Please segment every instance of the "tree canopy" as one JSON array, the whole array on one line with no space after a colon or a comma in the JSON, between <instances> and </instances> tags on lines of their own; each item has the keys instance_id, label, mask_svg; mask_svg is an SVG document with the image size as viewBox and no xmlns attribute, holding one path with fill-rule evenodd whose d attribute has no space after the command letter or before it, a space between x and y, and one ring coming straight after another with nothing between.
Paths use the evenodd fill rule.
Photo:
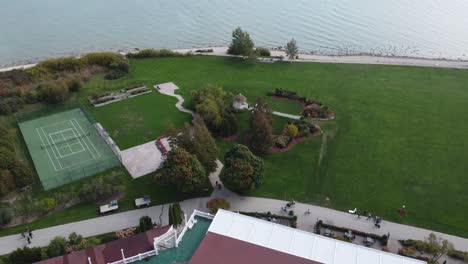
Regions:
<instances>
[{"instance_id":1,"label":"tree canopy","mask_svg":"<svg viewBox=\"0 0 468 264\"><path fill-rule=\"evenodd\" d=\"M167 183L175 185L178 191L186 193L195 192L202 190L207 186L208 178L205 170L195 155L191 154L185 149L180 147L176 147L169 152L160 170L157 171L156 175L156 179L162 181L163 183Z\"/></svg>"},{"instance_id":2,"label":"tree canopy","mask_svg":"<svg viewBox=\"0 0 468 264\"><path fill-rule=\"evenodd\" d=\"M262 98L258 98L257 103L252 111L250 127L251 127L250 136L250 146L254 152L259 153L267 153L272 145L274 141L273 136L272 119L271 114L272 110L268 106Z\"/></svg>"},{"instance_id":3,"label":"tree canopy","mask_svg":"<svg viewBox=\"0 0 468 264\"><path fill-rule=\"evenodd\" d=\"M237 121L235 117L232 113L231 104L231 96L221 87L209 85L193 93L196 113L203 119L210 131L217 135L224 136L229 136L237 132Z\"/></svg>"},{"instance_id":4,"label":"tree canopy","mask_svg":"<svg viewBox=\"0 0 468 264\"><path fill-rule=\"evenodd\" d=\"M254 44L250 37L249 32L248 34L245 30L244 32L240 27L237 27L232 33L232 41L230 45L228 50L228 54L248 56L253 54L254 52Z\"/></svg>"},{"instance_id":5,"label":"tree canopy","mask_svg":"<svg viewBox=\"0 0 468 264\"><path fill-rule=\"evenodd\" d=\"M206 173L210 173L214 171L217 165L216 160L218 157L219 152L215 141L210 132L206 126L202 118L197 115L193 121L193 125L186 128L181 134L177 136L173 142L173 146L185 148L189 152L195 155L205 169Z\"/></svg>"},{"instance_id":6,"label":"tree canopy","mask_svg":"<svg viewBox=\"0 0 468 264\"><path fill-rule=\"evenodd\" d=\"M261 184L264 174L264 164L262 159L254 155L245 145L237 144L232 147L225 155L225 165L220 177L224 185L228 188L239 193L243 193L254 188L258 188Z\"/></svg>"},{"instance_id":7,"label":"tree canopy","mask_svg":"<svg viewBox=\"0 0 468 264\"><path fill-rule=\"evenodd\" d=\"M286 46L286 50L285 51L287 55L290 60L294 60L297 57L298 53L298 48L297 43L295 39L291 39L287 44Z\"/></svg>"}]
</instances>

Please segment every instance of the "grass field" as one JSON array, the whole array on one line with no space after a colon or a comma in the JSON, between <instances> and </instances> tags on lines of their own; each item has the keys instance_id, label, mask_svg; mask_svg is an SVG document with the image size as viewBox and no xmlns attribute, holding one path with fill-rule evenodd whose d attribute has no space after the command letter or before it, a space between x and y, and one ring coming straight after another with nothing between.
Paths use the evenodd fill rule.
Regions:
<instances>
[{"instance_id":1,"label":"grass field","mask_svg":"<svg viewBox=\"0 0 468 264\"><path fill-rule=\"evenodd\" d=\"M153 92L97 108L92 107L90 108L96 119L100 122L122 150L154 140L165 133L167 128L171 126L178 128L182 128L185 123L190 123L191 117L189 114L179 112L175 107L176 98L163 95L155 90Z\"/></svg>"},{"instance_id":2,"label":"grass field","mask_svg":"<svg viewBox=\"0 0 468 264\"><path fill-rule=\"evenodd\" d=\"M468 233L468 207L465 203L468 199L468 180L467 173L468 142L465 138L468 130L468 70L389 66L303 63L285 63L249 65L238 59L215 57L191 57L157 59L131 60L131 74L119 81L106 81L100 80L90 83L90 87L116 87L140 80L150 84L172 81L182 89L177 92L189 99L192 91L209 83L219 85L234 93L244 93L252 103L259 96L265 96L268 90L278 87L287 88L316 99L330 106L337 113L336 121L320 122L327 136L308 140L294 147L290 152L265 156L267 171L264 185L252 194L257 196L279 198L293 198L299 201L316 203L344 210L356 207L364 209L390 220L434 229L464 236ZM299 107L291 103L269 100L274 110L286 112L297 111ZM175 120L179 120L172 107L154 105L157 110L167 112ZM404 204L410 213L402 220L395 211ZM103 117L96 113L98 119L115 119L111 111ZM136 130L128 135L142 136L141 131ZM233 143L221 142L221 150ZM162 120L156 127L164 127ZM248 118L241 117L246 123Z\"/></svg>"}]
</instances>

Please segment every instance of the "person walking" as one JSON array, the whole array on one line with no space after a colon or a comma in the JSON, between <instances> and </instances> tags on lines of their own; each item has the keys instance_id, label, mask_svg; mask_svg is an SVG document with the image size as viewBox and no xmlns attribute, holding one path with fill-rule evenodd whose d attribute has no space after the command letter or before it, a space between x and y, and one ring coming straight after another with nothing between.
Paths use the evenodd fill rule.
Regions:
<instances>
[{"instance_id":1,"label":"person walking","mask_svg":"<svg viewBox=\"0 0 468 264\"><path fill-rule=\"evenodd\" d=\"M28 236L27 240L28 244L31 244L31 240Z\"/></svg>"},{"instance_id":2,"label":"person walking","mask_svg":"<svg viewBox=\"0 0 468 264\"><path fill-rule=\"evenodd\" d=\"M33 235L31 230L29 228L29 237L32 238L33 238Z\"/></svg>"},{"instance_id":3,"label":"person walking","mask_svg":"<svg viewBox=\"0 0 468 264\"><path fill-rule=\"evenodd\" d=\"M390 233L388 231L387 238L388 239L390 239Z\"/></svg>"}]
</instances>

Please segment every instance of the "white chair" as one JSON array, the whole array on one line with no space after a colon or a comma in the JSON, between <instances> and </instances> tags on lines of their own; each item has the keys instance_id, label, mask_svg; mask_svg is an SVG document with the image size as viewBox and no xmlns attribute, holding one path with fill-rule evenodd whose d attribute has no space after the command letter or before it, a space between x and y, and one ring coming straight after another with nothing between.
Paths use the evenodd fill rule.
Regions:
<instances>
[{"instance_id":1,"label":"white chair","mask_svg":"<svg viewBox=\"0 0 468 264\"><path fill-rule=\"evenodd\" d=\"M357 208L353 209L355 210L349 210L348 212L351 214L355 214L357 212Z\"/></svg>"}]
</instances>

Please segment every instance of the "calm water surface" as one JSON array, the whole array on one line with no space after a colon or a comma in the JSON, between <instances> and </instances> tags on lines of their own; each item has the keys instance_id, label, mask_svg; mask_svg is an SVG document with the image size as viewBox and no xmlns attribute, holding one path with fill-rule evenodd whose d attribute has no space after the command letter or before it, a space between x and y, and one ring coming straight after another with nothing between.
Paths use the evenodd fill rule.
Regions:
<instances>
[{"instance_id":1,"label":"calm water surface","mask_svg":"<svg viewBox=\"0 0 468 264\"><path fill-rule=\"evenodd\" d=\"M291 38L295 37L302 51L329 54L350 54L361 53L438 58L468 59L468 0L462 0L264 0L77 0L0 0L0 65L24 63L44 58L102 50L129 50L146 47L164 48L185 48L229 44L231 31L239 25L249 32L258 46L275 47L283 45Z\"/></svg>"}]
</instances>

